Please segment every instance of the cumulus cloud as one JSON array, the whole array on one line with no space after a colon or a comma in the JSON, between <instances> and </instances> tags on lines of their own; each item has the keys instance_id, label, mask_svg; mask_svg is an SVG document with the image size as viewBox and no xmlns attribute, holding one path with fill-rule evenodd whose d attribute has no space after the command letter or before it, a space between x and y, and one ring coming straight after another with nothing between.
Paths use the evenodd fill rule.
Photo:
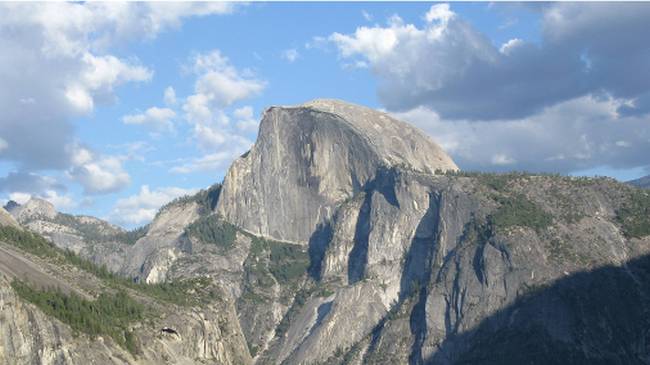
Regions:
<instances>
[{"instance_id":1,"label":"cumulus cloud","mask_svg":"<svg viewBox=\"0 0 650 365\"><path fill-rule=\"evenodd\" d=\"M119 224L131 225L141 225L150 222L155 216L160 207L177 197L196 193L199 189L186 189L175 187L163 187L152 190L148 185L142 185L138 194L132 195L117 201L109 217L110 220Z\"/></svg>"},{"instance_id":2,"label":"cumulus cloud","mask_svg":"<svg viewBox=\"0 0 650 365\"><path fill-rule=\"evenodd\" d=\"M290 63L294 62L298 59L300 55L297 49L293 48L285 50L284 50L281 55L283 59L284 59Z\"/></svg>"},{"instance_id":3,"label":"cumulus cloud","mask_svg":"<svg viewBox=\"0 0 650 365\"><path fill-rule=\"evenodd\" d=\"M120 190L128 185L131 180L129 174L124 170L121 159L115 156L99 155L91 151L87 148L77 145L73 145L70 149L72 163L72 167L67 170L66 174L72 179L82 185L86 194L104 194L114 192Z\"/></svg>"},{"instance_id":4,"label":"cumulus cloud","mask_svg":"<svg viewBox=\"0 0 650 365\"><path fill-rule=\"evenodd\" d=\"M615 99L584 96L554 105L533 116L511 120L472 121L468 120L449 120L441 118L439 114L427 107L419 107L406 112L394 113L397 118L410 122L423 129L448 152L461 168L466 170L499 171L520 170L558 172L565 173L606 166L617 169L631 168L649 165L647 158L650 154L650 130L647 119L619 116L617 112L622 102Z\"/></svg>"},{"instance_id":5,"label":"cumulus cloud","mask_svg":"<svg viewBox=\"0 0 650 365\"><path fill-rule=\"evenodd\" d=\"M71 161L65 147L75 140L70 118L92 112L99 104L112 103L115 99L114 90L128 82L147 82L154 72L135 58L121 58L109 53L110 48L116 44L142 38L151 39L164 30L178 26L184 17L231 13L236 5L225 3L127 3L65 2L61 3L0 3L0 46L2 53L0 69L14 71L0 73L0 135L7 144L0 157L16 165L19 170L32 171L45 169L64 170L70 167Z\"/></svg>"},{"instance_id":6,"label":"cumulus cloud","mask_svg":"<svg viewBox=\"0 0 650 365\"><path fill-rule=\"evenodd\" d=\"M206 54L199 54L194 57L191 69L198 77L195 83L195 94L190 96L184 108L188 115L188 119L198 122L204 121L210 117L211 110L227 107L237 102L259 94L266 87L266 82L255 77L249 69L240 70L231 65L227 57L223 56L219 50L214 50Z\"/></svg>"},{"instance_id":7,"label":"cumulus cloud","mask_svg":"<svg viewBox=\"0 0 650 365\"><path fill-rule=\"evenodd\" d=\"M67 211L75 208L79 206L79 202L71 196L67 194L62 195L53 190L47 190L44 194L40 194L39 197L52 203L58 211Z\"/></svg>"},{"instance_id":8,"label":"cumulus cloud","mask_svg":"<svg viewBox=\"0 0 650 365\"><path fill-rule=\"evenodd\" d=\"M258 95L265 89L267 82L257 77L251 70L236 68L218 49L208 53L195 55L186 69L197 77L194 86L194 93L185 98L182 107L186 121L191 125L192 137L204 155L197 157L182 159L179 164L171 168L170 172L183 174L192 172L222 169L235 158L249 149L252 143L248 135L257 130L257 123L253 118L253 109L249 106L243 106L232 110L240 102Z\"/></svg>"},{"instance_id":9,"label":"cumulus cloud","mask_svg":"<svg viewBox=\"0 0 650 365\"><path fill-rule=\"evenodd\" d=\"M239 70L230 64L228 58L222 55L220 51L215 50L206 54L199 54L194 57L188 69L198 77L195 83L195 93L187 97L183 106L186 120L192 124L194 136L201 148L212 153L226 143L240 145L244 137L238 135L237 131L230 126L230 118L224 110L228 107L237 102L259 94L266 87L266 82L255 77L250 70Z\"/></svg>"},{"instance_id":10,"label":"cumulus cloud","mask_svg":"<svg viewBox=\"0 0 650 365\"><path fill-rule=\"evenodd\" d=\"M618 4L599 3L589 4L553 3L539 7L542 20L542 42L535 43L514 39L499 47L470 24L453 12L447 4L435 4L424 16L425 22L420 26L405 23L397 16L392 17L386 26L359 27L351 34L332 33L327 39L337 47L344 62L357 61L367 62L379 81L378 92L382 104L392 111L403 111L422 106L430 108L446 119L487 120L521 119L541 112L547 107L583 96L602 94L631 101L620 106L619 113L629 115L643 115L650 111L650 49L645 35L650 31L650 7L634 3Z\"/></svg>"},{"instance_id":11,"label":"cumulus cloud","mask_svg":"<svg viewBox=\"0 0 650 365\"><path fill-rule=\"evenodd\" d=\"M236 119L236 127L240 130L246 132L257 132L259 123L257 119L255 119L253 109L251 106L245 106L234 110L233 115Z\"/></svg>"},{"instance_id":12,"label":"cumulus cloud","mask_svg":"<svg viewBox=\"0 0 650 365\"><path fill-rule=\"evenodd\" d=\"M173 120L176 116L176 113L171 109L167 108L151 107L142 113L126 115L121 120L126 124L132 124L149 125L158 130L164 130L171 131L174 129L173 124Z\"/></svg>"}]
</instances>

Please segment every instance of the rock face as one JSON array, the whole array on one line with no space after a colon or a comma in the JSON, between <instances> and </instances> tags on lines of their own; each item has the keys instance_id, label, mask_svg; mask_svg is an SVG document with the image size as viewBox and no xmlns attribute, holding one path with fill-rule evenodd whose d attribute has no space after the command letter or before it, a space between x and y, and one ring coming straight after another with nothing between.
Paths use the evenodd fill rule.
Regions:
<instances>
[{"instance_id":1,"label":"rock face","mask_svg":"<svg viewBox=\"0 0 650 365\"><path fill-rule=\"evenodd\" d=\"M124 250L125 260L114 270L150 283L171 282L200 277L208 280L222 299L189 308L167 308L161 317L188 334L179 342L174 336L151 336L144 321L134 329L147 350L141 362L176 363L335 364L650 364L650 347L646 330L650 327L650 193L612 180L524 174L463 174L437 146L419 132L378 112L336 101L317 101L296 107L271 108L265 113L255 147L231 165L222 188L211 189L164 206L141 238ZM109 351L67 336L64 328L51 331L53 320L20 301L0 282L6 305L0 335L6 356L35 352L64 356L51 349L65 349L66 356L86 356L88 348L96 349L98 362L119 356L113 346ZM42 340L48 345L22 345L26 338L49 339L61 333L59 342ZM40 318L38 327L23 318ZM20 364L37 361L22 356ZM98 260L110 252L97 250ZM58 221L51 218L38 218L44 222ZM126 354L122 363L134 361Z\"/></svg>"},{"instance_id":2,"label":"rock face","mask_svg":"<svg viewBox=\"0 0 650 365\"><path fill-rule=\"evenodd\" d=\"M70 327L57 319L47 315L35 306L21 299L10 287L11 277L0 264L0 365L28 364L59 365L94 364L227 364L238 365L252 363L236 317L233 303L219 298L209 304L198 307L190 307L155 301L150 298L142 298L147 304L147 320L133 325L131 331L137 338L137 351L132 354L109 337L91 338L87 335L74 333ZM90 298L104 286L100 281L77 272L69 272L27 255L23 259L40 268L52 278L65 278L74 291ZM174 328L175 335L164 333L161 328Z\"/></svg>"},{"instance_id":3,"label":"rock face","mask_svg":"<svg viewBox=\"0 0 650 365\"><path fill-rule=\"evenodd\" d=\"M27 221L36 219L40 218L49 219L54 219L58 213L52 204L45 200L38 198L32 197L28 202L23 205L18 206L12 209L12 215L19 221Z\"/></svg>"},{"instance_id":4,"label":"rock face","mask_svg":"<svg viewBox=\"0 0 650 365\"><path fill-rule=\"evenodd\" d=\"M307 244L317 226L324 224L333 216L338 205L357 194L373 181L381 169L401 166L431 174L438 170L456 170L457 166L436 144L420 131L385 114L367 108L333 100L317 100L297 107L271 107L264 113L257 142L249 152L234 162L224 179L223 190L216 212L230 222L255 234L285 241Z\"/></svg>"},{"instance_id":5,"label":"rock face","mask_svg":"<svg viewBox=\"0 0 650 365\"><path fill-rule=\"evenodd\" d=\"M40 198L33 197L23 205L13 204L8 204L11 214L19 224L30 230L42 235L60 248L69 250L106 266L113 271L119 271L125 256L123 251L129 246L120 240L125 231L121 228L95 217L83 216L75 216L58 212L52 204ZM97 252L102 252L98 256Z\"/></svg>"}]
</instances>

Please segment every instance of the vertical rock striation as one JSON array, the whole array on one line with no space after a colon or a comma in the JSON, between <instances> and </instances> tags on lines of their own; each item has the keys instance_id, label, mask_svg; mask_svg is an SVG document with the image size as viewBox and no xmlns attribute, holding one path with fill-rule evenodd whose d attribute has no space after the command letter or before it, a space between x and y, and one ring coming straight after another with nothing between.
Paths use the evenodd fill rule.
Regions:
<instances>
[{"instance_id":1,"label":"vertical rock striation","mask_svg":"<svg viewBox=\"0 0 650 365\"><path fill-rule=\"evenodd\" d=\"M223 189L216 212L230 222L255 234L279 240L307 244L317 227L331 219L340 204L358 193L374 180L381 168L400 166L432 174L437 170L456 170L457 166L431 139L418 130L383 113L363 107L332 100L318 100L295 107L273 107L264 112L257 141L250 151L233 163L224 180Z\"/></svg>"}]
</instances>

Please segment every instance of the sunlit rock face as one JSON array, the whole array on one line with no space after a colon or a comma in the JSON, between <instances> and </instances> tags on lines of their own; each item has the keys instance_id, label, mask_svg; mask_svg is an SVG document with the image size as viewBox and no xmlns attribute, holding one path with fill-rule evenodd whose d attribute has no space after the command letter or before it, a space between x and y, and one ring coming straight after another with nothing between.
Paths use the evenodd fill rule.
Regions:
<instances>
[{"instance_id":1,"label":"sunlit rock face","mask_svg":"<svg viewBox=\"0 0 650 365\"><path fill-rule=\"evenodd\" d=\"M263 116L257 141L249 152L234 162L225 177L222 195L216 212L232 223L256 234L281 240L307 244L318 226L332 218L338 205L372 184L381 169L400 167L432 174L437 170L456 170L457 166L441 148L422 132L381 112L336 100L317 100L298 106L269 108Z\"/></svg>"}]
</instances>

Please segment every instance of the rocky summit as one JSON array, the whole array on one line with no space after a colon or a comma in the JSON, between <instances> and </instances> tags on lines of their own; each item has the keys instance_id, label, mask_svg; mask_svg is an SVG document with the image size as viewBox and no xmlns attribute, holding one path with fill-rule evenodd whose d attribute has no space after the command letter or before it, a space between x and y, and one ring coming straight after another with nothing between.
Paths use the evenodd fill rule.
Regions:
<instances>
[{"instance_id":1,"label":"rocky summit","mask_svg":"<svg viewBox=\"0 0 650 365\"><path fill-rule=\"evenodd\" d=\"M420 131L381 112L335 100L318 100L297 106L268 108L264 114L255 146L232 164L223 182L163 206L150 225L128 232L97 219L63 214L38 199L10 211L22 228L0 226L0 364L569 364L650 364L650 192L606 178L586 178L518 173L492 174L462 172L438 145Z\"/></svg>"},{"instance_id":2,"label":"rocky summit","mask_svg":"<svg viewBox=\"0 0 650 365\"><path fill-rule=\"evenodd\" d=\"M381 112L335 100L316 100L299 106L269 108L263 115L258 139L251 150L233 163L225 178L217 212L228 221L257 235L306 245L318 226L326 224L333 217L341 203L353 197L378 179L378 175L392 168L401 167L433 175L436 170L451 171L459 169L445 152L422 132Z\"/></svg>"}]
</instances>

